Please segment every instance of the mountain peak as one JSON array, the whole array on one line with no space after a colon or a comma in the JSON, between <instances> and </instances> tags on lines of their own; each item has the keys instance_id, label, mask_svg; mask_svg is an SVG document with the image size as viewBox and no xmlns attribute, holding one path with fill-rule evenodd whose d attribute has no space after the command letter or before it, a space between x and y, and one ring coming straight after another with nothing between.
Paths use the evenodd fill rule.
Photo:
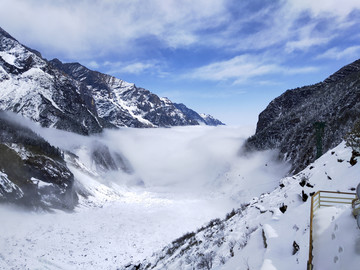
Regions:
<instances>
[{"instance_id":1,"label":"mountain peak","mask_svg":"<svg viewBox=\"0 0 360 270\"><path fill-rule=\"evenodd\" d=\"M354 62L343 67L333 74L323 81L326 83L336 82L336 81L340 80L345 77L351 75L351 74L360 72L360 59L359 59L355 61Z\"/></svg>"},{"instance_id":2,"label":"mountain peak","mask_svg":"<svg viewBox=\"0 0 360 270\"><path fill-rule=\"evenodd\" d=\"M91 70L79 63L63 63L57 58L50 61L42 58L40 53L21 44L10 36L7 32L1 29L0 35L6 38L0 39L0 87L7 90L0 92L0 110L9 110L23 115L37 122L46 127L54 127L83 134L87 134L102 131L103 128L125 127L162 127L192 125L198 125L205 121L193 118L192 114L187 115L185 111L180 110L169 99L161 98L145 89L137 87L133 84L103 73Z\"/></svg>"},{"instance_id":3,"label":"mountain peak","mask_svg":"<svg viewBox=\"0 0 360 270\"><path fill-rule=\"evenodd\" d=\"M5 36L3 37L9 38L15 40L17 39L14 38L7 32L2 28L0 26L0 35Z\"/></svg>"}]
</instances>

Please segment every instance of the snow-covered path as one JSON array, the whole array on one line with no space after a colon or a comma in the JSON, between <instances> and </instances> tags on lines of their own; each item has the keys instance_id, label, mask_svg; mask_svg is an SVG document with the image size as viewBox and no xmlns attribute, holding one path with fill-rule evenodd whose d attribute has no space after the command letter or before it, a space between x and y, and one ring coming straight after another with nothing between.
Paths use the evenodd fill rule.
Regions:
<instances>
[{"instance_id":1,"label":"snow-covered path","mask_svg":"<svg viewBox=\"0 0 360 270\"><path fill-rule=\"evenodd\" d=\"M318 209L314 217L314 226L313 261L314 269L319 270L339 270L360 269L360 231L352 214L350 205L346 207L326 207Z\"/></svg>"}]
</instances>

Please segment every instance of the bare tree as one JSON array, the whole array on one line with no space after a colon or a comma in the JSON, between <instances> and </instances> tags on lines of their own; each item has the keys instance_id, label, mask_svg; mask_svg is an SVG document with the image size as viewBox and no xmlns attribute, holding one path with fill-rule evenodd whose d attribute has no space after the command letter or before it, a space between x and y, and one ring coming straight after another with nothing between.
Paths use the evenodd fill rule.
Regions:
<instances>
[{"instance_id":1,"label":"bare tree","mask_svg":"<svg viewBox=\"0 0 360 270\"><path fill-rule=\"evenodd\" d=\"M204 254L200 254L201 258L200 257L200 261L197 266L201 269L205 269L210 270L212 268L213 264L213 260L215 256L215 254L212 250L212 252Z\"/></svg>"}]
</instances>

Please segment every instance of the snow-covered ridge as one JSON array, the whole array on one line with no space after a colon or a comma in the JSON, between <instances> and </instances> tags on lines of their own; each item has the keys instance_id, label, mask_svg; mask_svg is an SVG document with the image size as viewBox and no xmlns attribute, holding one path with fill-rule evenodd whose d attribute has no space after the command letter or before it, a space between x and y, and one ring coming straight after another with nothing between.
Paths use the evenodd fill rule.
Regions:
<instances>
[{"instance_id":1,"label":"snow-covered ridge","mask_svg":"<svg viewBox=\"0 0 360 270\"><path fill-rule=\"evenodd\" d=\"M84 106L85 96L78 88L77 82L63 74L58 70L51 68L46 60L41 58L41 56L22 45L1 29L0 34L0 87L2 90L0 94L0 110L6 110L18 113L46 127L54 127L71 130L80 133L86 133L99 131L103 128L98 123L97 116L90 113L92 106Z\"/></svg>"},{"instance_id":2,"label":"snow-covered ridge","mask_svg":"<svg viewBox=\"0 0 360 270\"><path fill-rule=\"evenodd\" d=\"M240 269L259 269L263 270L274 269L278 270L297 269L306 269L309 249L309 231L310 195L318 190L328 190L350 192L355 189L359 181L357 176L360 172L360 165L351 166L349 162L351 155L351 150L342 143L330 151L296 175L282 179L278 188L271 192L263 194L229 213L224 219L216 219L194 232L186 234L145 260L126 265L121 269L219 269L223 270ZM318 244L315 253L319 258L314 262L319 269L354 269L358 262L358 254L352 249L356 244L356 240L360 235L355 219L351 215L351 207L348 205L347 216L342 215L344 220L335 221L339 224L346 224L353 235L347 238L354 243L343 242L340 238L336 241L334 236L328 235L331 243L336 250L341 250L335 255L327 253L328 247ZM326 227L333 226L334 218L324 221ZM346 245L347 250L343 252ZM321 233L320 228L317 234Z\"/></svg>"},{"instance_id":3,"label":"snow-covered ridge","mask_svg":"<svg viewBox=\"0 0 360 270\"><path fill-rule=\"evenodd\" d=\"M102 73L90 70L78 63L61 63L57 58L49 62L55 67L61 70L76 80L80 81L85 84L92 96L99 116L117 127L127 126L136 127L162 127L192 125L207 124L197 113L189 109L184 105L180 108L174 103L167 98L161 98L147 90L136 86L136 85ZM215 122L209 122L209 125L214 125Z\"/></svg>"},{"instance_id":4,"label":"snow-covered ridge","mask_svg":"<svg viewBox=\"0 0 360 270\"><path fill-rule=\"evenodd\" d=\"M104 128L124 127L163 127L193 125L200 125L199 121L176 107L170 100L159 97L147 90L109 75L90 70L78 63L63 64L57 59L49 61L42 58L40 54L24 46L0 28L0 88L3 89L0 94L0 110L6 110L18 113L46 127L53 127L82 134L100 133Z\"/></svg>"}]
</instances>

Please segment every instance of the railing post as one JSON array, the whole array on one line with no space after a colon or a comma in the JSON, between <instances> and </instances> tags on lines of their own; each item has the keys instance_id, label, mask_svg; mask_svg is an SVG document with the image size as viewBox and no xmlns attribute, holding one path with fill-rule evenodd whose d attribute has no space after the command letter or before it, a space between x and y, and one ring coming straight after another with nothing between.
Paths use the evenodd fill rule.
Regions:
<instances>
[{"instance_id":1,"label":"railing post","mask_svg":"<svg viewBox=\"0 0 360 270\"><path fill-rule=\"evenodd\" d=\"M312 236L313 218L313 208L314 198L317 196L318 192L311 196L310 219L310 224L309 241L309 258L307 268L307 270L312 270L312 261L313 257L312 252L313 251Z\"/></svg>"}]
</instances>

